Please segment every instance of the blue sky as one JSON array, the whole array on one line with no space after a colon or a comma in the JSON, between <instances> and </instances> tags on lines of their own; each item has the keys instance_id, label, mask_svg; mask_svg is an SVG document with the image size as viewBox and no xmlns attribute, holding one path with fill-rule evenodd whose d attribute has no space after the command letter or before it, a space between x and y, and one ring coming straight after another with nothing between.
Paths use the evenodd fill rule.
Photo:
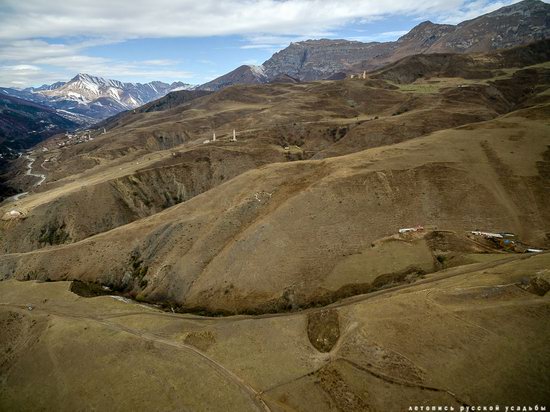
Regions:
<instances>
[{"instance_id":1,"label":"blue sky","mask_svg":"<svg viewBox=\"0 0 550 412\"><path fill-rule=\"evenodd\" d=\"M456 23L516 2L517 0L361 0L330 1L312 0L227 0L223 1L157 0L153 1L75 0L58 4L42 0L1 0L0 5L0 87L27 87L68 79L80 72L126 81L143 82L158 80L169 82L178 81L195 84L204 83L243 64L260 64L292 41L314 38L342 38L363 41L394 41L420 22L428 19L438 23Z\"/></svg>"}]
</instances>

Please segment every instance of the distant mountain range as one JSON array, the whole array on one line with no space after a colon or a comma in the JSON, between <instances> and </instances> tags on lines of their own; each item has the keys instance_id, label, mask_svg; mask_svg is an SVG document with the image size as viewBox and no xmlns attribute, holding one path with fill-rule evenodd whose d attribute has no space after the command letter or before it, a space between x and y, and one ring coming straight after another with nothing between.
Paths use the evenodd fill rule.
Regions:
<instances>
[{"instance_id":1,"label":"distant mountain range","mask_svg":"<svg viewBox=\"0 0 550 412\"><path fill-rule=\"evenodd\" d=\"M486 52L523 45L550 37L550 5L538 0L526 0L456 25L436 24L429 21L421 23L396 41L363 43L358 41L322 39L292 43L286 48L276 53L260 66L241 66L233 71L198 87L203 90L218 90L233 84L255 84L281 81L281 74L300 81L309 81L342 77L350 73L376 69L410 55L433 53L461 53Z\"/></svg>"},{"instance_id":2,"label":"distant mountain range","mask_svg":"<svg viewBox=\"0 0 550 412\"><path fill-rule=\"evenodd\" d=\"M159 81L155 81L143 84L139 83L124 83L117 80L106 79L83 73L80 73L67 82L57 82L50 85L46 84L36 88L32 87L21 90L6 88L0 88L0 93L47 106L57 110L58 114L79 124L86 125L92 124L123 111L138 107L163 96L172 91L189 89L194 86L180 82L169 84Z\"/></svg>"}]
</instances>

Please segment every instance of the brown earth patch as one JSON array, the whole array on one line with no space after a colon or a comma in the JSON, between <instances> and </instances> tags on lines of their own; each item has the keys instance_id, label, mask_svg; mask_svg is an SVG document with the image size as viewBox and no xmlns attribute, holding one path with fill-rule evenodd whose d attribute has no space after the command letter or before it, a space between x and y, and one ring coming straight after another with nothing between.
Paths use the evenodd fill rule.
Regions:
<instances>
[{"instance_id":1,"label":"brown earth patch","mask_svg":"<svg viewBox=\"0 0 550 412\"><path fill-rule=\"evenodd\" d=\"M200 331L198 332L191 332L186 335L184 339L185 343L193 346L203 351L207 351L216 341L215 335L209 331Z\"/></svg>"},{"instance_id":2,"label":"brown earth patch","mask_svg":"<svg viewBox=\"0 0 550 412\"><path fill-rule=\"evenodd\" d=\"M518 286L523 289L530 293L540 296L544 296L550 289L550 283L545 279L539 276L537 276L530 279L525 279L524 281L520 282Z\"/></svg>"},{"instance_id":3,"label":"brown earth patch","mask_svg":"<svg viewBox=\"0 0 550 412\"><path fill-rule=\"evenodd\" d=\"M312 345L320 352L329 352L334 346L340 337L340 328L338 316L338 312L332 309L309 313L307 318L308 322L307 329L308 337Z\"/></svg>"},{"instance_id":4,"label":"brown earth patch","mask_svg":"<svg viewBox=\"0 0 550 412\"><path fill-rule=\"evenodd\" d=\"M20 355L25 353L37 340L40 332L36 329L37 321L29 319L30 318L22 313L11 311L4 311L0 313L0 375L4 375L11 367L13 363Z\"/></svg>"},{"instance_id":5,"label":"brown earth patch","mask_svg":"<svg viewBox=\"0 0 550 412\"><path fill-rule=\"evenodd\" d=\"M315 374L318 379L317 383L327 394L333 402L336 409L340 411L370 411L368 404L365 400L351 389L337 369L334 366L330 365L323 368Z\"/></svg>"}]
</instances>

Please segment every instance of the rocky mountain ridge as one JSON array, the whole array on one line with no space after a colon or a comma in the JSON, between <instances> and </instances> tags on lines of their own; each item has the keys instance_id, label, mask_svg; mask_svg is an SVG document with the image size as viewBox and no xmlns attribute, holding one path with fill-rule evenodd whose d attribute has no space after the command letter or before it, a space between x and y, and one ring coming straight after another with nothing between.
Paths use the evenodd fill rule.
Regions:
<instances>
[{"instance_id":1,"label":"rocky mountain ridge","mask_svg":"<svg viewBox=\"0 0 550 412\"><path fill-rule=\"evenodd\" d=\"M495 11L461 23L457 25L439 24L428 21L422 22L397 40L389 42L372 42L366 43L341 39L331 39L309 40L292 43L284 49L276 53L261 65L259 70L251 66L243 66L198 88L209 90L216 90L234 84L255 84L271 82L279 76L286 75L301 81L311 81L325 79L360 71L376 69L410 55L430 53L459 53L488 52L528 44L535 41L550 38L550 5L539 0L525 0L510 6L503 7Z\"/></svg>"}]
</instances>

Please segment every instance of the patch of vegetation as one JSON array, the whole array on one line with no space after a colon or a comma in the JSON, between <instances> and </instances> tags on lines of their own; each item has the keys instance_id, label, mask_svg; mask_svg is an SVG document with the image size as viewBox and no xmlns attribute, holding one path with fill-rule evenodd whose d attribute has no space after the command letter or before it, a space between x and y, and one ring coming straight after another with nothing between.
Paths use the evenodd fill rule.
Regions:
<instances>
[{"instance_id":1,"label":"patch of vegetation","mask_svg":"<svg viewBox=\"0 0 550 412\"><path fill-rule=\"evenodd\" d=\"M80 296L85 297L94 297L98 296L109 295L113 293L110 288L107 288L102 285L98 283L90 282L85 282L78 280L73 280L70 285L69 290L74 293Z\"/></svg>"},{"instance_id":2,"label":"patch of vegetation","mask_svg":"<svg viewBox=\"0 0 550 412\"><path fill-rule=\"evenodd\" d=\"M329 134L332 138L334 142L336 142L343 138L347 133L348 131L348 127L344 126L345 127L336 127L328 129Z\"/></svg>"},{"instance_id":3,"label":"patch of vegetation","mask_svg":"<svg viewBox=\"0 0 550 412\"><path fill-rule=\"evenodd\" d=\"M34 270L25 274L22 278L22 280L26 281L38 279L40 278L40 272Z\"/></svg>"},{"instance_id":4,"label":"patch of vegetation","mask_svg":"<svg viewBox=\"0 0 550 412\"><path fill-rule=\"evenodd\" d=\"M446 260L447 260L447 257L444 255L438 255L437 254L436 259L440 264L444 265Z\"/></svg>"},{"instance_id":5,"label":"patch of vegetation","mask_svg":"<svg viewBox=\"0 0 550 412\"><path fill-rule=\"evenodd\" d=\"M332 349L340 337L340 331L338 313L335 309L328 309L309 313L307 317L307 333L311 344L320 352L327 353Z\"/></svg>"},{"instance_id":6,"label":"patch of vegetation","mask_svg":"<svg viewBox=\"0 0 550 412\"><path fill-rule=\"evenodd\" d=\"M150 199L146 197L143 199L143 203L147 208L148 206L148 208L152 206L152 203Z\"/></svg>"},{"instance_id":7,"label":"patch of vegetation","mask_svg":"<svg viewBox=\"0 0 550 412\"><path fill-rule=\"evenodd\" d=\"M139 286L141 288L145 288L147 285L147 280L143 278L145 277L148 271L148 266L144 264L138 252L134 250L130 257L130 261L131 275L134 280Z\"/></svg>"},{"instance_id":8,"label":"patch of vegetation","mask_svg":"<svg viewBox=\"0 0 550 412\"><path fill-rule=\"evenodd\" d=\"M60 224L56 222L51 222L41 229L41 231L38 240L40 245L57 245L65 243L70 239L69 233L67 231L65 221Z\"/></svg>"},{"instance_id":9,"label":"patch of vegetation","mask_svg":"<svg viewBox=\"0 0 550 412\"><path fill-rule=\"evenodd\" d=\"M429 84L423 83L425 84L413 84L399 85L400 91L405 92L410 92L414 93L427 94L438 93L443 86L440 84Z\"/></svg>"},{"instance_id":10,"label":"patch of vegetation","mask_svg":"<svg viewBox=\"0 0 550 412\"><path fill-rule=\"evenodd\" d=\"M191 307L182 305L171 300L158 297L155 301L160 302L160 306L163 310L178 313L191 313L199 316L212 317L220 317L238 315L249 315L253 316L274 313L280 313L300 311L311 308L321 308L346 298L363 294L371 293L376 291L414 282L418 279L423 278L426 272L419 268L413 267L407 269L399 272L385 274L378 277L371 283L349 284L343 286L337 290L333 291L323 291L312 297L306 298L306 296L297 293L291 289L286 289L280 297L259 305L253 308L244 308L232 310L222 309L214 309L195 306Z\"/></svg>"}]
</instances>

